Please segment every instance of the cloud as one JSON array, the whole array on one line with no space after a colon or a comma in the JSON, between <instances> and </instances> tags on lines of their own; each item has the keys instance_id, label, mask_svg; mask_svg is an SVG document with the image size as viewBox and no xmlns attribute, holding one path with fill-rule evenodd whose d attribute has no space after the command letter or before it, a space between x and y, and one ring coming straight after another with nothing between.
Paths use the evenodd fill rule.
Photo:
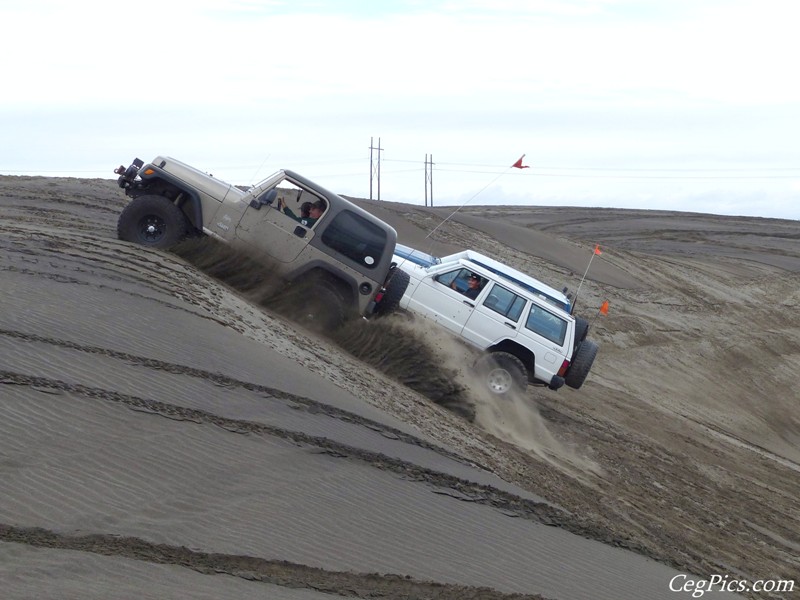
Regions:
<instances>
[{"instance_id":1,"label":"cloud","mask_svg":"<svg viewBox=\"0 0 800 600\"><path fill-rule=\"evenodd\" d=\"M282 2L197 0L190 5L172 0L126 9L95 0L31 0L2 8L6 35L0 39L9 84L0 98L0 168L51 170L52 165L79 173L140 154L146 159L163 152L236 178L249 179L266 158L282 167L310 166L308 174L331 178L328 187L361 196L367 187L369 137L382 138L385 193L416 200L422 197L423 155L434 155L436 193L453 201L488 183L483 169L463 165L508 165L524 152L537 168L506 190L514 202L593 200L645 202L730 190L756 201L761 190L784 195L797 180L776 178L773 169L797 166L796 138L800 137L800 82L791 76L799 47L793 32L793 5L783 1L630 2L625 0L522 1ZM734 177L739 175L767 175L762 181Z\"/></svg>"}]
</instances>

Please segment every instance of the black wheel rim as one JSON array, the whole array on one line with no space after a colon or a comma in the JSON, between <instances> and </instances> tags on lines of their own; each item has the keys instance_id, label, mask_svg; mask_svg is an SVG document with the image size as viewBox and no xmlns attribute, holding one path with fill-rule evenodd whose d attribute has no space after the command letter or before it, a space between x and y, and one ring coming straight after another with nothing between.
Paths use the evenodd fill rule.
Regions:
<instances>
[{"instance_id":1,"label":"black wheel rim","mask_svg":"<svg viewBox=\"0 0 800 600\"><path fill-rule=\"evenodd\" d=\"M146 215L140 220L138 229L140 239L144 242L148 242L150 243L157 242L164 237L166 229L166 224L164 220L158 216L150 214L152 215Z\"/></svg>"}]
</instances>

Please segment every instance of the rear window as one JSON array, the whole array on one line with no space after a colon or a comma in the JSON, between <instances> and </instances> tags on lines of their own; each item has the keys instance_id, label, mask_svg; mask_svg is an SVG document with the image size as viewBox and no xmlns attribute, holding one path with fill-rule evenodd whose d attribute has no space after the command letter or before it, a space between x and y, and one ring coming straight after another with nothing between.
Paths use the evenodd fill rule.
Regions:
<instances>
[{"instance_id":1,"label":"rear window","mask_svg":"<svg viewBox=\"0 0 800 600\"><path fill-rule=\"evenodd\" d=\"M567 322L561 318L532 302L531 309L525 324L526 328L551 341L563 347L563 345L567 329Z\"/></svg>"},{"instance_id":2,"label":"rear window","mask_svg":"<svg viewBox=\"0 0 800 600\"><path fill-rule=\"evenodd\" d=\"M336 215L323 233L321 239L325 245L369 269L373 269L380 263L383 252L386 247L387 237L385 230L363 217L348 210L344 210Z\"/></svg>"}]
</instances>

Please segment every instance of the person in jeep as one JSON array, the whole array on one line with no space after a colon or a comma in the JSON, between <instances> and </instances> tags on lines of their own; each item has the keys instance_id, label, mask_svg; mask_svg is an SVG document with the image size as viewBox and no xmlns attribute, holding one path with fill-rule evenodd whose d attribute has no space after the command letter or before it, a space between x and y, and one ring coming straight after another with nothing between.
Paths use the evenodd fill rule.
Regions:
<instances>
[{"instance_id":1,"label":"person in jeep","mask_svg":"<svg viewBox=\"0 0 800 600\"><path fill-rule=\"evenodd\" d=\"M283 202L283 199L279 199L278 203L278 207L283 213L304 225L310 227L308 220L310 217L310 210L312 206L312 202L307 201L302 204L300 208L301 213L299 217L295 215L293 211Z\"/></svg>"},{"instance_id":2,"label":"person in jeep","mask_svg":"<svg viewBox=\"0 0 800 600\"><path fill-rule=\"evenodd\" d=\"M311 227L322 215L326 211L327 206L324 200L319 199L311 206L308 220L310 224L307 226Z\"/></svg>"},{"instance_id":3,"label":"person in jeep","mask_svg":"<svg viewBox=\"0 0 800 600\"><path fill-rule=\"evenodd\" d=\"M471 273L467 281L468 288L461 293L471 299L476 299L481 290L481 279L476 273ZM459 291L456 285L455 278L450 286L455 290Z\"/></svg>"},{"instance_id":4,"label":"person in jeep","mask_svg":"<svg viewBox=\"0 0 800 600\"><path fill-rule=\"evenodd\" d=\"M305 202L300 206L301 212L300 217L296 216L294 212L286 205L282 198L278 200L278 209L288 216L299 222L306 227L311 228L326 210L327 206L324 200L320 199L313 203L309 202Z\"/></svg>"}]
</instances>

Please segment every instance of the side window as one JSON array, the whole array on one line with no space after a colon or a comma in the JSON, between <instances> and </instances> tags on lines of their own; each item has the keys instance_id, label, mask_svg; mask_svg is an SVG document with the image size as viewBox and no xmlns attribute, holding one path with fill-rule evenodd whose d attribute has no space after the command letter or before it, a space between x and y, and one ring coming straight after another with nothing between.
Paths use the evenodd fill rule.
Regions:
<instances>
[{"instance_id":1,"label":"side window","mask_svg":"<svg viewBox=\"0 0 800 600\"><path fill-rule=\"evenodd\" d=\"M486 279L479 274L468 269L463 268L448 272L438 275L435 279L440 283L447 286L474 301L481 293L487 281Z\"/></svg>"},{"instance_id":2,"label":"side window","mask_svg":"<svg viewBox=\"0 0 800 600\"><path fill-rule=\"evenodd\" d=\"M277 207L279 203L280 203L296 211L299 206L299 200L302 193L302 190L289 181L284 180L280 182L278 186L267 192L263 195L272 194L274 199L271 204Z\"/></svg>"},{"instance_id":3,"label":"side window","mask_svg":"<svg viewBox=\"0 0 800 600\"><path fill-rule=\"evenodd\" d=\"M435 278L438 282L451 288L463 294L469 289L468 280L471 274L469 270L462 268L440 274Z\"/></svg>"},{"instance_id":4,"label":"side window","mask_svg":"<svg viewBox=\"0 0 800 600\"><path fill-rule=\"evenodd\" d=\"M534 303L532 306L525 324L526 328L559 345L563 345L567 329L567 322L561 318Z\"/></svg>"},{"instance_id":5,"label":"side window","mask_svg":"<svg viewBox=\"0 0 800 600\"><path fill-rule=\"evenodd\" d=\"M371 270L379 264L386 246L387 239L386 232L379 226L348 210L344 210L335 216L333 220L326 226L321 238L325 245Z\"/></svg>"},{"instance_id":6,"label":"side window","mask_svg":"<svg viewBox=\"0 0 800 600\"><path fill-rule=\"evenodd\" d=\"M273 200L271 204L282 214L288 218L278 223L286 223L285 228L293 229L299 222L303 227L312 228L327 208L323 199L308 190L301 188L289 181L283 179L279 185L266 193L259 200L264 205L264 199L269 194L273 194ZM315 210L321 202L323 208Z\"/></svg>"},{"instance_id":7,"label":"side window","mask_svg":"<svg viewBox=\"0 0 800 600\"><path fill-rule=\"evenodd\" d=\"M453 283L463 269L458 269L451 271L440 274L435 277L435 280L442 284L446 286L451 287Z\"/></svg>"},{"instance_id":8,"label":"side window","mask_svg":"<svg viewBox=\"0 0 800 600\"><path fill-rule=\"evenodd\" d=\"M518 321L526 303L526 299L499 285L495 284L484 302L484 306L513 321Z\"/></svg>"}]
</instances>

